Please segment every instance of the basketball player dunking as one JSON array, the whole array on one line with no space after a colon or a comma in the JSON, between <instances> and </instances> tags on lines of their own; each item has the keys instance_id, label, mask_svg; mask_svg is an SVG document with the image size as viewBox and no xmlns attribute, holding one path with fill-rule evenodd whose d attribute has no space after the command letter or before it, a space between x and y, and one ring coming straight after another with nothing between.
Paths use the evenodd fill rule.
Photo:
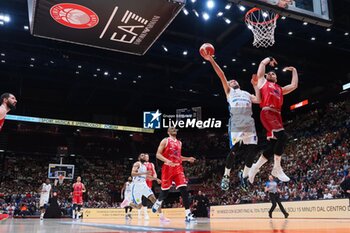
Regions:
<instances>
[{"instance_id":1,"label":"basketball player dunking","mask_svg":"<svg viewBox=\"0 0 350 233\"><path fill-rule=\"evenodd\" d=\"M50 179L47 178L45 182L40 187L38 191L40 194L40 202L39 206L41 214L40 215L40 220L43 220L44 216L50 196L51 192L51 188Z\"/></svg>"},{"instance_id":2,"label":"basketball player dunking","mask_svg":"<svg viewBox=\"0 0 350 233\"><path fill-rule=\"evenodd\" d=\"M249 93L240 89L239 83L235 80L228 81L224 73L211 55L204 58L210 62L221 81L229 106L230 115L229 126L229 133L230 151L226 159L225 171L221 183L221 190L229 190L229 180L230 172L234 164L238 165L241 160L245 161L245 166L243 172L242 188L246 188L246 181L250 169L254 161L254 159L257 154L257 137L254 119L252 117L252 103L259 104L261 100L260 97L260 92L257 86L257 77L254 75L251 81L255 91L255 96Z\"/></svg>"},{"instance_id":3,"label":"basketball player dunking","mask_svg":"<svg viewBox=\"0 0 350 233\"><path fill-rule=\"evenodd\" d=\"M79 219L80 215L80 211L83 204L83 193L86 192L85 185L81 182L81 178L82 177L78 176L75 183L73 185L73 205L72 218Z\"/></svg>"},{"instance_id":4,"label":"basketball player dunking","mask_svg":"<svg viewBox=\"0 0 350 233\"><path fill-rule=\"evenodd\" d=\"M7 93L5 93L1 95L0 100L1 98L0 113L0 130L1 130L5 120L5 118L7 114L10 110L14 110L16 107L17 102L16 98L13 94Z\"/></svg>"},{"instance_id":5,"label":"basketball player dunking","mask_svg":"<svg viewBox=\"0 0 350 233\"><path fill-rule=\"evenodd\" d=\"M280 87L277 83L277 76L275 72L271 71L265 74L266 64L274 67L277 63L275 59L271 57L268 57L261 61L257 72L258 80L258 87L261 93L261 101L260 106L262 109L260 115L261 122L267 131L268 147L263 153L258 160L252 167L249 173L249 180L252 184L254 182L254 178L261 166L274 156L274 166L271 174L283 182L287 182L291 179L283 172L281 165L281 158L285 145L287 141L287 137L283 126L281 114L281 110L283 102L283 96L292 92L298 87L298 75L297 70L293 67L288 67L284 68L284 71L292 71L292 80L290 84L283 87Z\"/></svg>"},{"instance_id":6,"label":"basketball player dunking","mask_svg":"<svg viewBox=\"0 0 350 233\"><path fill-rule=\"evenodd\" d=\"M158 148L156 156L160 160L164 162L162 166L161 187L161 192L156 203L152 206L152 211L155 212L161 207L163 201L167 198L168 194L173 182L175 182L176 188L180 191L185 209L185 221L189 222L195 220L190 210L190 204L189 197L187 189L187 182L184 173L182 162L185 161L192 163L195 161L195 157L183 157L181 153L182 145L181 141L176 138L177 134L177 129L169 126L168 131L169 137L162 140Z\"/></svg>"}]
</instances>

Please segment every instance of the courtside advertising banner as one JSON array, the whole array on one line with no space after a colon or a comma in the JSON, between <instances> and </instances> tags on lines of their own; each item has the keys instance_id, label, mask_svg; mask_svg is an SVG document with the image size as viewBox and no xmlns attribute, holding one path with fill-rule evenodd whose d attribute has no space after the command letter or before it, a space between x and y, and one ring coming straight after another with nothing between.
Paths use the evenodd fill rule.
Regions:
<instances>
[{"instance_id":1,"label":"courtside advertising banner","mask_svg":"<svg viewBox=\"0 0 350 233\"><path fill-rule=\"evenodd\" d=\"M31 33L35 36L84 45L127 53L141 55L145 54L152 45L172 21L185 5L186 0L80 0L28 0L29 18Z\"/></svg>"}]
</instances>

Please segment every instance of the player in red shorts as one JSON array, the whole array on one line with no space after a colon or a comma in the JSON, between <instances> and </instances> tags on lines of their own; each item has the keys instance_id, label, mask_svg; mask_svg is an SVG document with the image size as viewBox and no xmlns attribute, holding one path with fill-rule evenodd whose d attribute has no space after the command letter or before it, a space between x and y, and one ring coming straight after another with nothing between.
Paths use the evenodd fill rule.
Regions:
<instances>
[{"instance_id":1,"label":"player in red shorts","mask_svg":"<svg viewBox=\"0 0 350 233\"><path fill-rule=\"evenodd\" d=\"M168 195L168 194L173 182L175 183L176 187L180 192L182 197L185 209L185 220L188 222L195 220L190 210L190 206L189 197L187 189L187 182L184 173L182 162L185 161L192 163L195 161L195 157L183 157L181 153L182 145L181 141L176 138L177 134L177 129L169 126L168 131L169 137L163 139L160 144L157 151L156 158L164 162L162 166L161 189L162 190L157 200L152 207L152 211L156 212Z\"/></svg>"},{"instance_id":2,"label":"player in red shorts","mask_svg":"<svg viewBox=\"0 0 350 233\"><path fill-rule=\"evenodd\" d=\"M79 219L80 215L80 211L83 204L83 194L86 190L84 185L85 184L81 183L81 178L79 175L76 180L76 183L73 184L73 207L72 218L75 219L73 218Z\"/></svg>"},{"instance_id":3,"label":"player in red shorts","mask_svg":"<svg viewBox=\"0 0 350 233\"><path fill-rule=\"evenodd\" d=\"M10 110L14 110L16 108L16 104L17 102L16 98L13 94L7 93L3 93L0 98L1 99L0 112L0 130L1 130L5 120L5 118L7 114Z\"/></svg>"},{"instance_id":4,"label":"player in red shorts","mask_svg":"<svg viewBox=\"0 0 350 233\"><path fill-rule=\"evenodd\" d=\"M147 171L151 172L150 173L150 177L151 176L155 179L151 179L147 177L146 180L147 185L152 191L153 184L153 180L159 181L159 179L157 179L157 173L156 173L154 164L151 162L149 162L149 154L145 153L145 160L144 164L146 167ZM143 196L142 199L142 210L140 209L138 209L138 217L140 220L141 216L141 211L143 210L145 220L149 220L149 216L147 211L147 207L148 199Z\"/></svg>"},{"instance_id":5,"label":"player in red shorts","mask_svg":"<svg viewBox=\"0 0 350 233\"><path fill-rule=\"evenodd\" d=\"M281 114L281 110L283 103L283 96L292 92L298 87L298 75L297 70L293 67L288 67L284 68L284 71L292 71L292 80L290 84L283 87L280 87L277 83L277 76L274 71L270 71L265 75L265 69L267 65L274 67L277 63L275 59L271 57L268 57L261 61L257 72L258 80L258 87L261 93L261 101L260 105L261 109L260 118L264 127L267 131L268 147L263 153L255 164L252 165L249 174L249 180L252 184L254 182L254 178L261 166L274 156L274 165L271 174L284 182L288 182L290 179L283 171L281 164L281 156L284 150L284 147L287 141L287 137L283 126Z\"/></svg>"}]
</instances>

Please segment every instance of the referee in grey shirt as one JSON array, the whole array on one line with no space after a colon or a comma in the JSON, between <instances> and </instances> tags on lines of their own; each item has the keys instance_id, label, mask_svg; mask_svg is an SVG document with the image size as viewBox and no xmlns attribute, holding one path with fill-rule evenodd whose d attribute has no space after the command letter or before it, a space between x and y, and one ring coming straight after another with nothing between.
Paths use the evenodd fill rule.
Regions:
<instances>
[{"instance_id":1,"label":"referee in grey shirt","mask_svg":"<svg viewBox=\"0 0 350 233\"><path fill-rule=\"evenodd\" d=\"M272 175L269 175L269 180L270 181L266 182L265 192L268 192L269 194L270 199L272 203L272 206L270 210L269 211L269 217L272 218L272 213L278 204L279 207L282 213L284 214L285 218L288 218L289 215L284 208L279 198L279 193L282 192L278 189L277 184Z\"/></svg>"}]
</instances>

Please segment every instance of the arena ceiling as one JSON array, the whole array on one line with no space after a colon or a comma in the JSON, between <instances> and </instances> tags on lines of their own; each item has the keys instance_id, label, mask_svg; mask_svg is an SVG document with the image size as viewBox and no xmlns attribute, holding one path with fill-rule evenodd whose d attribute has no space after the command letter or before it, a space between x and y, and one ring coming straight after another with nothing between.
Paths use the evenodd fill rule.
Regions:
<instances>
[{"instance_id":1,"label":"arena ceiling","mask_svg":"<svg viewBox=\"0 0 350 233\"><path fill-rule=\"evenodd\" d=\"M279 62L277 73L281 84L287 84L290 80L290 75L281 71L284 66L292 65L298 69L300 82L298 90L286 98L286 105L298 102L306 98L314 101L340 92L342 84L350 81L349 69L350 53L350 0L333 0L334 16L334 24L330 29L290 19L279 20L276 32L276 44L269 49L253 48L252 43L252 35L242 20L244 13L235 4L228 10L224 10L228 0L215 0L215 7L209 13L210 19L206 21L201 17L197 17L193 10L204 12L206 1L187 2L188 15L181 12L164 33L144 56L137 56L34 37L28 31L28 13L26 0L1 0L0 5L0 13L10 17L10 21L0 25L0 52L1 92L9 91L14 93L19 100L16 114L82 120L102 119L95 116L114 116L114 121L132 124L141 120L142 111L160 109L164 111L185 107L202 106L205 115L215 114L227 116L226 105L220 82L208 63L204 64L198 52L200 45L206 41L215 45L217 61L223 68L228 78L235 78L240 82L242 88L251 91L250 82L251 75L256 72L260 60L268 56L274 56ZM223 17L216 17L219 10L224 13ZM223 18L230 19L230 24Z\"/></svg>"}]
</instances>

